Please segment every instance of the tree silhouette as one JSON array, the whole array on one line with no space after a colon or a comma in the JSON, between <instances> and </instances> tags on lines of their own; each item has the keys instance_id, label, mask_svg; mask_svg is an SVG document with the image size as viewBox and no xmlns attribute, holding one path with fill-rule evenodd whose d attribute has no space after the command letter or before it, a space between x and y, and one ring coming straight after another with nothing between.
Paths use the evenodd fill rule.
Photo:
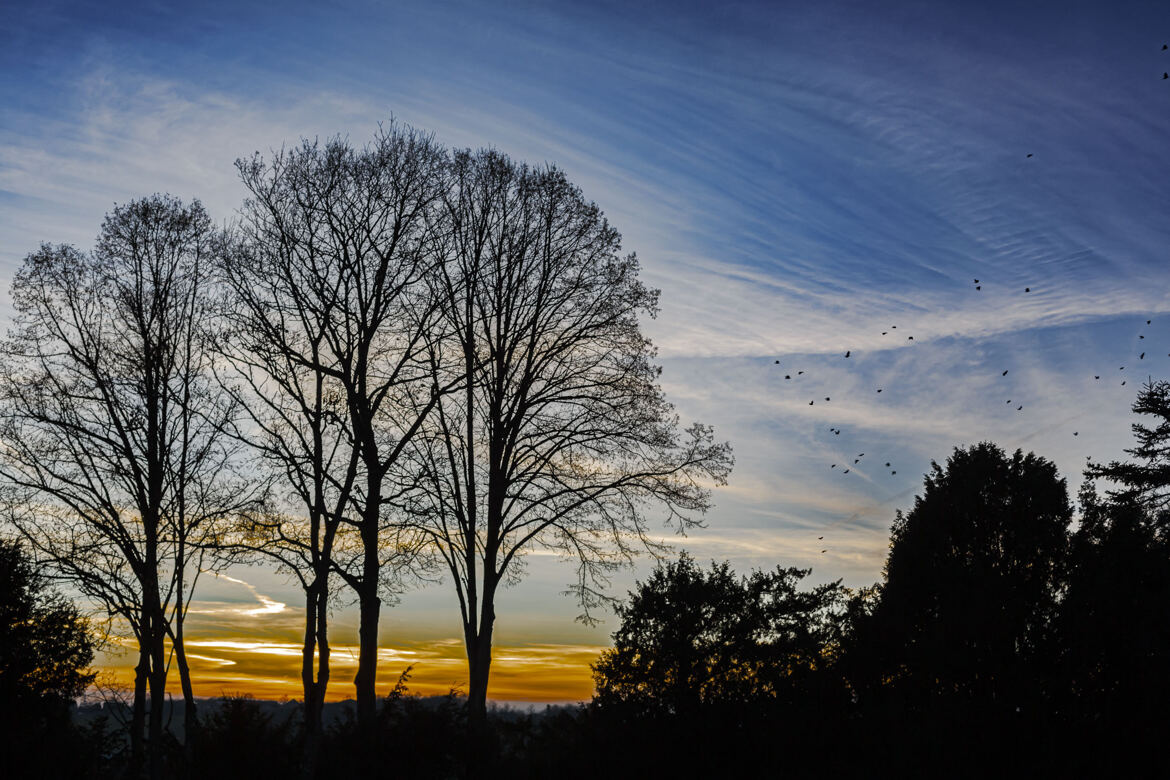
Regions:
<instances>
[{"instance_id":1,"label":"tree silhouette","mask_svg":"<svg viewBox=\"0 0 1170 780\"><path fill-rule=\"evenodd\" d=\"M636 713L696 717L702 708L712 705L751 705L766 701L793 702L815 669L825 665L837 639L836 616L845 594L837 582L800 592L797 587L810 571L793 568L753 572L747 577L737 577L726 562L701 570L685 553L678 561L659 568L617 609L621 624L613 635L614 648L603 652L593 669L597 693L594 701L603 708L618 706Z\"/></svg>"},{"instance_id":2,"label":"tree silhouette","mask_svg":"<svg viewBox=\"0 0 1170 780\"><path fill-rule=\"evenodd\" d=\"M48 581L17 540L0 538L0 757L0 768L10 776L50 776L52 765L63 763L38 751L38 747L61 749L60 741L68 725L67 708L96 676L88 667L94 656L94 645L88 623L71 603L48 588Z\"/></svg>"},{"instance_id":3,"label":"tree silhouette","mask_svg":"<svg viewBox=\"0 0 1170 780\"><path fill-rule=\"evenodd\" d=\"M1059 673L1054 684L1055 706L1073 720L1069 725L1086 745L1096 746L1104 757L1135 747L1144 757L1160 750L1163 735L1159 726L1170 686L1165 670L1170 666L1170 545L1162 534L1162 526L1150 508L1132 496L1102 500L1088 483L1081 489L1081 521L1072 541L1067 592L1062 602L1052 660Z\"/></svg>"},{"instance_id":4,"label":"tree silhouette","mask_svg":"<svg viewBox=\"0 0 1170 780\"><path fill-rule=\"evenodd\" d=\"M1163 514L1170 506L1170 381L1149 381L1142 387L1132 408L1134 413L1154 418L1152 426L1137 422L1131 426L1138 446L1125 451L1138 462L1113 461L1106 465L1091 463L1085 472L1087 477L1108 479L1122 486L1110 493L1122 502L1136 500Z\"/></svg>"},{"instance_id":5,"label":"tree silhouette","mask_svg":"<svg viewBox=\"0 0 1170 780\"><path fill-rule=\"evenodd\" d=\"M1044 648L1055 616L1067 547L1067 528L1072 515L1065 484L1050 461L1018 451L1009 457L990 442L955 450L944 468L935 463L911 512L896 516L880 599L869 616L860 615L854 647L874 664L871 682L890 684L905 695L911 707L928 709L942 702L958 708L977 706L1005 712L1032 705L1036 690L1030 666Z\"/></svg>"},{"instance_id":6,"label":"tree silhouette","mask_svg":"<svg viewBox=\"0 0 1170 780\"><path fill-rule=\"evenodd\" d=\"M429 352L434 387L460 387L460 391L443 397L414 444L404 480L418 480L403 506L437 550L452 577L460 607L470 675L470 721L473 731L484 722L499 586L517 577L523 555L533 549L551 550L576 560L579 572L574 589L586 612L601 603L607 574L649 544L647 513L660 509L677 528L687 527L708 506L710 486L723 483L732 463L728 445L714 442L710 428L696 424L684 432L658 385L652 346L640 332L638 316L654 314L657 294L639 281L636 257L620 255L620 236L559 170L521 165L494 151L455 154L442 199L446 229L438 234L435 288L442 324Z\"/></svg>"},{"instance_id":7,"label":"tree silhouette","mask_svg":"<svg viewBox=\"0 0 1170 780\"><path fill-rule=\"evenodd\" d=\"M237 446L222 433L236 408L211 382L205 329L210 310L209 281L215 232L202 205L157 195L116 207L103 223L95 251L86 255L71 247L46 245L27 257L12 286L16 324L3 348L4 369L0 377L0 431L6 444L0 457L0 483L8 516L37 555L131 629L139 645L131 744L136 763L141 761L147 686L150 692L150 772L160 776L168 640L179 668L190 727L195 723L195 705L183 643L183 622L207 547L214 544L220 520L251 501L235 473Z\"/></svg>"},{"instance_id":8,"label":"tree silhouette","mask_svg":"<svg viewBox=\"0 0 1170 780\"><path fill-rule=\"evenodd\" d=\"M392 469L440 395L427 368L426 349L433 336L434 303L426 277L438 271L433 250L445 154L427 135L393 125L382 129L368 146L357 150L339 138L323 144L307 141L266 161L258 155L236 163L250 197L242 211L239 239L220 267L230 292L229 315L234 323L225 344L248 396L256 445L286 480L293 496L257 530L258 547L283 549L282 565L299 576L306 591L305 690L309 728L318 734L319 709L328 675L328 648L325 626L330 571L355 591L359 608L359 662L355 680L358 720L369 741L373 741L377 699L375 693L379 617L386 576L413 558L410 546L397 534L389 508L403 487L392 480ZM314 649L319 651L316 681L312 671Z\"/></svg>"}]
</instances>

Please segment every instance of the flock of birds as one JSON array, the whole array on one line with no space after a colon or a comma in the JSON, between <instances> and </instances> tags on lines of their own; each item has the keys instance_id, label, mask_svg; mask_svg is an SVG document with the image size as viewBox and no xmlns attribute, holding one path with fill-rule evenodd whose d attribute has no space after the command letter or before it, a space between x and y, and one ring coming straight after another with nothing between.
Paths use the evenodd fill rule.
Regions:
<instances>
[{"instance_id":1,"label":"flock of birds","mask_svg":"<svg viewBox=\"0 0 1170 780\"><path fill-rule=\"evenodd\" d=\"M852 459L852 465L848 461L848 456L843 463L831 462L828 469L838 470L842 475L849 474L854 467L862 463L865 453L860 451ZM797 370L795 374L789 373L784 376L785 381L794 381L794 377L799 377L805 374L805 370ZM884 461L884 468L889 471L889 475L893 476L898 474L891 461ZM834 425L827 429L835 436L840 436L843 429ZM852 350L847 350L844 354L843 359L852 359ZM1143 351L1137 355L1137 360L1145 360L1147 352ZM1003 369L1000 373L1000 377L1007 377L1011 369ZM898 326L891 325L890 330L882 331L882 335L887 335ZM1015 407L1017 412L1021 412L1025 409L1023 404L1019 404ZM1094 373L1093 378L1096 382L1101 380L1102 375ZM1145 340L1146 333L1138 333L1138 340ZM884 388L878 386L874 391L881 394ZM1078 437L1080 432L1074 429L1071 436ZM1147 327L1152 324L1152 319L1148 319L1144 321ZM1024 287L1024 293L1031 293L1031 287ZM831 396L824 396L824 402L831 402ZM811 407L818 399L814 398L808 401ZM1005 404L1012 405L1014 400L1007 398ZM1118 372L1126 370L1126 365L1118 367ZM1126 386L1127 380L1122 379L1119 386ZM976 278L976 290L980 290L981 286ZM773 364L780 366L782 361L776 359ZM823 541L824 537L818 535L818 541ZM913 341L913 336L908 336L907 341ZM827 549L821 549L822 554L827 553Z\"/></svg>"},{"instance_id":2,"label":"flock of birds","mask_svg":"<svg viewBox=\"0 0 1170 780\"><path fill-rule=\"evenodd\" d=\"M850 473L852 468L860 464L865 456L865 452L860 452L853 459L852 465L848 463L848 458L842 465L835 462L828 465L831 470L837 470L839 465L843 466L839 472L843 475ZM805 370L799 370L794 373L786 373L783 378L787 381L795 381L794 377L799 377L805 374ZM891 476L898 474L890 461L885 461L884 466ZM981 292L983 285L979 278L973 278L974 291ZM829 431L836 436L840 436L843 430L839 427L830 426ZM881 336L886 336L897 329L897 325L890 325L889 330L881 331ZM1141 351L1137 356L1137 361L1145 360L1147 352ZM849 360L852 356L852 349L845 351L843 358ZM1021 413L1024 409L1024 404L1017 404L1016 411ZM1003 377L1008 376L1010 369L1004 369L999 376ZM1145 340L1146 333L1138 333L1138 341ZM1103 375L1093 374L1094 381L1100 381ZM1170 79L1170 73L1164 72L1162 78L1165 80ZM1032 293L1031 287L1024 287L1024 294ZM831 402L831 396L824 396L823 403ZM818 399L809 400L808 405L813 407ZM884 388L878 386L874 392L881 394ZM1161 51L1170 50L1170 45L1164 44ZM1126 386L1128 380L1122 379L1119 386ZM1151 326L1152 319L1146 319L1145 326ZM906 341L914 341L914 335L908 335ZM1072 437L1079 437L1079 431L1072 431ZM1009 398L1004 402L1010 406L1014 402ZM1126 366L1122 364L1117 371L1125 371ZM774 365L781 366L781 361L776 359ZM816 539L823 542L825 537L821 535ZM1027 153L1026 158L1033 158L1033 153ZM828 549L821 549L821 554L827 553Z\"/></svg>"}]
</instances>

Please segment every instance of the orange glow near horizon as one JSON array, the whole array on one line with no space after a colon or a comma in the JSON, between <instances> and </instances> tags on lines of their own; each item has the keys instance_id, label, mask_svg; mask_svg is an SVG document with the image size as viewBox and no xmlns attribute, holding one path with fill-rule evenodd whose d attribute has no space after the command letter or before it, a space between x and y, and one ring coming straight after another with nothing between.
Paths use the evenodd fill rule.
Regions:
<instances>
[{"instance_id":1,"label":"orange glow near horizon","mask_svg":"<svg viewBox=\"0 0 1170 780\"><path fill-rule=\"evenodd\" d=\"M302 699L300 643L255 639L202 639L191 637L186 643L195 696L249 695L261 699ZM586 701L593 695L591 666L605 647L591 645L531 644L495 647L488 697L496 702L550 703ZM388 695L404 671L411 669L406 685L409 694L444 695L453 690L460 694L467 691L467 664L461 639L441 639L380 648L376 693L380 696ZM352 681L357 669L357 646L338 645L331 647L328 701L340 701L354 697ZM104 657L102 684L130 689L133 683L133 652ZM172 662L167 689L175 696L181 695L177 669Z\"/></svg>"}]
</instances>

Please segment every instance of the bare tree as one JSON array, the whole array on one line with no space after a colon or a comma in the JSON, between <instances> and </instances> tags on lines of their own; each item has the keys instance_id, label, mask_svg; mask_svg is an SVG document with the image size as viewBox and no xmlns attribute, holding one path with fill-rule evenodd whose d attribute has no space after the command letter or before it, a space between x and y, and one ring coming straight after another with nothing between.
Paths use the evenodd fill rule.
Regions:
<instances>
[{"instance_id":1,"label":"bare tree","mask_svg":"<svg viewBox=\"0 0 1170 780\"><path fill-rule=\"evenodd\" d=\"M434 303L424 278L434 269L433 241L444 154L427 135L393 125L381 129L370 144L357 151L344 140L306 141L265 161L259 155L236 163L250 196L242 211L240 246L222 264L235 321L227 349L246 389L262 403L253 405L252 422L262 433L257 446L284 474L292 497L306 516L296 521L289 512L255 529L260 538L276 542L286 568L301 577L307 603L303 670L308 728L319 734L320 706L328 678L326 613L331 572L355 591L359 607L359 667L355 680L359 729L370 739L376 712L375 682L381 594L388 559L403 551L388 538L389 508L401 489L386 478L442 392L427 370L427 346L433 337ZM343 535L354 543L337 547Z\"/></svg>"},{"instance_id":2,"label":"bare tree","mask_svg":"<svg viewBox=\"0 0 1170 780\"><path fill-rule=\"evenodd\" d=\"M636 257L620 255L620 236L558 169L533 169L490 151L455 155L444 200L449 227L438 250L446 258L436 282L442 306L444 338L430 342L435 385L449 385L466 375L461 392L445 396L412 447L410 465L419 484L404 507L441 555L452 578L461 612L470 673L469 702L473 742L485 721L496 600L501 584L517 576L523 554L536 547L574 557L579 568L573 589L586 612L602 603L610 571L629 562L639 550L662 548L649 534L650 516L656 512L679 531L698 522L691 516L708 508L710 486L724 484L732 464L729 445L714 442L711 429L699 424L680 432L677 418L658 385L653 346L639 331L638 316L655 314L657 293L640 282Z\"/></svg>"},{"instance_id":3,"label":"bare tree","mask_svg":"<svg viewBox=\"0 0 1170 780\"><path fill-rule=\"evenodd\" d=\"M0 377L0 433L5 441L0 467L9 518L34 548L86 594L129 625L139 648L131 742L136 766L141 767L148 688L150 777L161 777L162 720L169 646L179 667L189 726L195 723L195 703L183 645L183 625L205 550L214 543L218 523L250 500L235 469L236 446L223 433L235 410L211 381L205 331L210 310L207 285L215 233L201 205L156 195L115 208L104 221L95 252L86 255L68 246L45 246L27 257L12 286L16 324L3 348L4 370Z\"/></svg>"}]
</instances>

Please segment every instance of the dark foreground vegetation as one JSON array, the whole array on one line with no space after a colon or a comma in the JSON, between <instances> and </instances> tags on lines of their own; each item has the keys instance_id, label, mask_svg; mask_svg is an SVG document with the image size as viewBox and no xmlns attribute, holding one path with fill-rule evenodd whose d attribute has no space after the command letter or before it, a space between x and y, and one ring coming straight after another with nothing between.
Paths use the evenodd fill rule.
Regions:
<instances>
[{"instance_id":1,"label":"dark foreground vegetation","mask_svg":"<svg viewBox=\"0 0 1170 780\"><path fill-rule=\"evenodd\" d=\"M456 696L425 698L408 694L406 677L380 702L374 752L365 749L352 704L328 705L317 777L534 778L777 776L808 777L937 776L1157 776L1170 690L1170 531L1158 458L1170 433L1169 385L1155 382L1144 389L1136 408L1159 419L1156 428L1134 427L1141 442L1134 463L1089 466L1087 478L1110 477L1119 488L1100 496L1089 479L1081 489L1077 518L1054 464L1033 454L1007 454L989 442L955 451L945 465L935 464L910 512L897 514L882 582L854 591L835 583L803 587L809 571L785 567L738 576L726 563L703 566L686 556L660 567L621 604L614 644L595 665L596 698L586 705L532 711L490 710L485 744L470 745L466 699ZM85 681L86 652L53 656L52 680L17 660L25 652L6 623L3 662L6 777L123 777L128 766L124 708L89 706L71 711L67 701ZM301 706L241 698L206 702L191 750L168 734L164 762L173 777L270 777L303 775ZM47 596L47 609L28 608L30 588L9 584L5 599L26 604L25 613L84 628L58 597Z\"/></svg>"}]
</instances>

